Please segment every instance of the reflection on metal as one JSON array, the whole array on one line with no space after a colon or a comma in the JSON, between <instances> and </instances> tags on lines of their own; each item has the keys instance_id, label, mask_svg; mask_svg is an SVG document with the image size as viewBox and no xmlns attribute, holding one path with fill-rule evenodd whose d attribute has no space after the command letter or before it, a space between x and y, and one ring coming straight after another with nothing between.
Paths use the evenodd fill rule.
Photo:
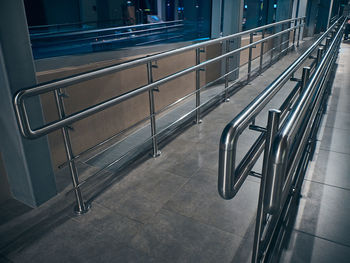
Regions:
<instances>
[{"instance_id":1,"label":"reflection on metal","mask_svg":"<svg viewBox=\"0 0 350 263\"><path fill-rule=\"evenodd\" d=\"M64 135L68 134L67 127L78 121L105 110L124 101L128 100L146 92L149 92L149 101L144 103L149 103L150 109L150 116L144 120L150 120L151 136L143 144L135 146L135 149L152 141L152 155L155 156L159 155L158 144L159 135L164 133L168 128L178 124L185 119L194 117L200 123L200 110L208 106L214 101L221 101L235 91L234 82L225 86L225 90L220 92L205 102L201 102L200 97L200 92L211 85L229 76L234 73L238 75L239 67L227 72L215 80L202 86L200 83L199 72L207 66L213 63L225 61L233 55L238 54L242 51L249 49L256 45L272 40L280 36L296 30L303 25L304 16L300 18L290 19L212 40L207 41L170 51L135 60L121 64L108 67L90 72L43 84L30 88L21 90L15 95L14 104L20 130L23 136L29 139L34 139L48 134L59 129L63 129ZM146 66L147 69L148 83L141 87L136 88L118 96L110 98L97 104L91 105L77 112L59 115L59 119L39 127L33 128L30 124L30 117L25 107L25 103L28 98L50 92L55 92L67 87L74 88L75 84L132 68L137 66ZM162 85L192 72L196 72L196 87L195 91L155 112L154 97L153 91ZM238 37L250 34L275 27L293 21L300 21L297 26L272 34L252 43L234 50L227 50L227 52L216 57L201 62L199 54L207 46L233 40ZM153 80L152 69L152 62L171 56L182 54L189 51L196 51L196 64L157 80ZM157 130L156 123L156 115L184 100L193 95L195 96L195 108L179 118L161 131ZM84 211L84 202L80 193L80 188L74 163L78 157L72 155L69 136L66 136L65 144L68 148L67 153L68 164L70 164L74 190L76 192L77 206L81 211ZM263 132L255 146L259 153L263 150L263 144L265 136ZM110 164L106 165L102 170L107 169L120 160L130 155L130 150L124 155ZM248 174L249 165L246 167L242 167L242 173ZM259 155L253 152L250 158L256 160ZM120 135L128 131L129 127L117 134ZM293 46L289 46L285 51ZM250 160L246 158L246 163ZM88 151L95 148L91 147ZM98 144L100 147L103 143ZM275 49L279 47L272 47Z\"/></svg>"},{"instance_id":2,"label":"reflection on metal","mask_svg":"<svg viewBox=\"0 0 350 263\"><path fill-rule=\"evenodd\" d=\"M237 192L248 174L242 174L240 170L236 169L235 158L236 160L236 148L239 136L248 126L257 115L290 78L294 73L317 47L323 40L332 28L330 28L327 32L320 37L315 43L288 68L272 83L260 94L238 115L226 126L222 133L220 141L219 162L219 180L218 189L221 196L226 199L232 199Z\"/></svg>"},{"instance_id":3,"label":"reflection on metal","mask_svg":"<svg viewBox=\"0 0 350 263\"><path fill-rule=\"evenodd\" d=\"M317 52L317 59L313 61L309 67L304 67L301 81L298 81L295 87L283 103L279 111L271 110L268 119L262 176L260 188L255 233L252 262L269 262L274 256L280 242L283 238L284 232L280 226L287 223L289 217L291 204L299 198L299 194L307 164L312 156L315 146L315 139L327 101L329 85L329 78L333 70L341 41L344 25L344 18L340 18L303 54L293 63L234 119L223 130L220 143L219 158L219 171L218 186L219 194L225 199L233 198L256 162L257 158L246 158L258 154L262 150L253 145L236 168L235 163L237 141L240 135L255 118L256 116L271 99L309 57L313 52ZM327 37L334 29L333 37L329 40ZM254 144L260 141L260 136Z\"/></svg>"},{"instance_id":4,"label":"reflection on metal","mask_svg":"<svg viewBox=\"0 0 350 263\"><path fill-rule=\"evenodd\" d=\"M126 45L141 45L168 40L175 38L181 38L183 35L184 24L182 20L176 20L174 21L164 22L127 26L105 28L85 30L81 30L66 32L53 32L32 34L30 35L33 51L35 58L40 58L54 56L61 54L83 53L107 49L113 47L123 47Z\"/></svg>"}]
</instances>

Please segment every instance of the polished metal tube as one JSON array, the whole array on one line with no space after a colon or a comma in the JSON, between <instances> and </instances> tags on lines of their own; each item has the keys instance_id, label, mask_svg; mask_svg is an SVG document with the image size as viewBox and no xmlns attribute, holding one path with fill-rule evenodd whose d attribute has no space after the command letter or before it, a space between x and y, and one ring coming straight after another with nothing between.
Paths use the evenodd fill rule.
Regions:
<instances>
[{"instance_id":1,"label":"polished metal tube","mask_svg":"<svg viewBox=\"0 0 350 263\"><path fill-rule=\"evenodd\" d=\"M266 130L266 140L265 144L262 175L259 194L259 198L257 212L254 241L252 258L251 262L254 263L259 262L260 254L260 250L261 238L263 229L263 225L265 221L264 215L267 215L264 211L264 199L266 188L266 184L268 176L267 169L267 165L270 151L274 137L278 130L280 119L281 111L277 110L269 110L268 117L268 121Z\"/></svg>"},{"instance_id":2,"label":"polished metal tube","mask_svg":"<svg viewBox=\"0 0 350 263\"><path fill-rule=\"evenodd\" d=\"M196 118L195 122L198 124L201 123L200 114L200 68L199 68L197 69L196 70L196 105ZM200 60L200 48L197 48L196 51L196 65L198 65L201 63Z\"/></svg>"},{"instance_id":3,"label":"polished metal tube","mask_svg":"<svg viewBox=\"0 0 350 263\"><path fill-rule=\"evenodd\" d=\"M332 68L336 60L336 56L337 50L339 47L339 41L336 41L335 48L332 48L334 49L328 53L331 55L326 55L327 57L323 63L323 67L321 72L318 77L314 80L310 81L310 83L314 85L316 87L322 87L318 89L317 94L312 96L312 97L316 96L315 97L319 98L320 94L322 94L324 91L323 86L326 81L324 80L329 78L328 77L330 73L330 68ZM302 147L299 145L298 149L292 162L290 166L290 168L288 172L286 181L284 185L284 189L288 188L292 179L292 175L297 166L298 161L297 161L300 156L302 155L302 150L301 152ZM301 141L305 143L304 144L308 142L308 138L307 132L303 137ZM291 132L291 136L293 139L295 135L297 130L293 131L295 132ZM282 197L283 201L285 199L287 194L285 190L283 197L282 195ZM311 117L307 121L311 123L313 122L309 121L313 119L312 115L316 113L312 113ZM318 105L319 103L319 99L315 99L316 103L314 104ZM314 95L314 92L310 93ZM330 63L327 62L329 59ZM308 126L309 128L306 129L312 129ZM302 123L300 121L299 125ZM303 144L302 142L301 145Z\"/></svg>"},{"instance_id":4,"label":"polished metal tube","mask_svg":"<svg viewBox=\"0 0 350 263\"><path fill-rule=\"evenodd\" d=\"M320 64L321 60L322 60L323 50L324 50L323 47L319 47L317 51L316 63L317 65Z\"/></svg>"},{"instance_id":5,"label":"polished metal tube","mask_svg":"<svg viewBox=\"0 0 350 263\"><path fill-rule=\"evenodd\" d=\"M225 60L225 87L224 85L225 92L224 99L227 103L229 100L228 92L228 88L229 78L228 80L229 74L228 76L229 68L229 57L226 57ZM230 51L230 40L225 42L225 53L231 52Z\"/></svg>"},{"instance_id":6,"label":"polished metal tube","mask_svg":"<svg viewBox=\"0 0 350 263\"><path fill-rule=\"evenodd\" d=\"M280 59L283 48L284 36L284 34L282 34L279 38L279 42L280 42L278 46L279 47L278 50L278 59ZM284 31L284 28L285 24L282 24L281 27L282 27L282 31Z\"/></svg>"},{"instance_id":7,"label":"polished metal tube","mask_svg":"<svg viewBox=\"0 0 350 263\"><path fill-rule=\"evenodd\" d=\"M327 50L329 47L332 40L330 37L327 37L326 40L325 49Z\"/></svg>"},{"instance_id":8,"label":"polished metal tube","mask_svg":"<svg viewBox=\"0 0 350 263\"><path fill-rule=\"evenodd\" d=\"M251 70L252 54L252 50L253 46L250 46L249 49L248 64L248 74L247 76L249 82L251 74ZM249 44L252 44L253 42L253 35L254 37L253 33L250 33Z\"/></svg>"},{"instance_id":9,"label":"polished metal tube","mask_svg":"<svg viewBox=\"0 0 350 263\"><path fill-rule=\"evenodd\" d=\"M70 77L64 79L43 84L30 88L30 94L28 89L25 95L30 96L39 95L39 94L56 89L65 87L69 86L85 81L99 77L116 72L134 67L140 65L148 63L150 61L154 61L171 56L175 55L198 48L202 48L213 44L220 43L224 41L236 38L236 37L251 33L252 32L256 32L266 28L272 27L296 19L289 19L283 21L263 26L249 30L240 32L235 34L219 38L195 44L177 49L154 55L135 60L121 64L112 66L86 73L80 74L76 76Z\"/></svg>"},{"instance_id":10,"label":"polished metal tube","mask_svg":"<svg viewBox=\"0 0 350 263\"><path fill-rule=\"evenodd\" d=\"M80 215L89 211L90 205L86 204L83 199L79 184L78 173L75 163L74 158L69 132L67 127L62 127L62 134L64 142L65 149L69 166L74 192L76 200L76 205L74 209L75 213ZM54 94L59 117L61 119L65 117L64 103L61 95L63 94L61 89L55 90Z\"/></svg>"},{"instance_id":11,"label":"polished metal tube","mask_svg":"<svg viewBox=\"0 0 350 263\"><path fill-rule=\"evenodd\" d=\"M309 79L311 68L309 67L304 67L302 73L301 83L301 87L300 91L302 92L304 88L306 88L307 83Z\"/></svg>"},{"instance_id":12,"label":"polished metal tube","mask_svg":"<svg viewBox=\"0 0 350 263\"><path fill-rule=\"evenodd\" d=\"M297 28L296 27L293 31L293 37L292 44L294 48L295 45L296 31ZM293 21L295 27L298 23L298 20L294 20L296 21Z\"/></svg>"},{"instance_id":13,"label":"polished metal tube","mask_svg":"<svg viewBox=\"0 0 350 263\"><path fill-rule=\"evenodd\" d=\"M61 33L49 33L31 34L31 39L53 38L61 38L73 36L78 35L88 34L106 32L111 31L122 30L142 28L152 25L151 26L163 25L172 24L176 23L183 22L183 20L176 20L172 21L160 22L156 23L139 25L127 26L116 27L106 28L95 29L78 31Z\"/></svg>"},{"instance_id":14,"label":"polished metal tube","mask_svg":"<svg viewBox=\"0 0 350 263\"><path fill-rule=\"evenodd\" d=\"M237 142L241 133L281 88L289 79L290 77L309 56L318 46L326 36L330 29L329 29L303 54L297 59L272 83L261 93L239 114L228 124L227 124L222 133L220 141L219 152L218 190L218 191L222 198L227 199L233 198L242 184L242 181L245 179L242 173L237 173L235 164L236 160L236 150Z\"/></svg>"},{"instance_id":15,"label":"polished metal tube","mask_svg":"<svg viewBox=\"0 0 350 263\"><path fill-rule=\"evenodd\" d=\"M272 41L270 56L270 65L272 65L273 59L273 52L274 54L276 40L274 38ZM276 34L275 33L275 26L272 30L272 35Z\"/></svg>"},{"instance_id":16,"label":"polished metal tube","mask_svg":"<svg viewBox=\"0 0 350 263\"><path fill-rule=\"evenodd\" d=\"M157 34L158 34L161 29L166 31L166 33L168 29L171 29L179 27L183 27L183 24L178 24L180 25L175 25L157 28L155 28L140 30L131 31L131 32L118 33L118 37L123 37L131 35L143 34L140 36L151 36ZM112 37L116 37L116 36L114 32L116 31L112 30L111 34L97 36L93 36L89 37L75 39L65 40L57 42L57 44L65 44L84 41L91 40L97 40L101 38ZM52 42L46 42L38 44L39 43L33 43L33 47L39 47L52 46L53 40ZM147 35L144 33L148 33Z\"/></svg>"},{"instance_id":17,"label":"polished metal tube","mask_svg":"<svg viewBox=\"0 0 350 263\"><path fill-rule=\"evenodd\" d=\"M156 125L155 112L154 93L153 88L148 90L149 96L150 117L151 134L152 140L152 147L153 151L152 155L153 157L157 157L160 155L160 151L158 149L157 136ZM152 61L151 61L147 63L147 72L148 82L149 84L153 83L152 65Z\"/></svg>"},{"instance_id":18,"label":"polished metal tube","mask_svg":"<svg viewBox=\"0 0 350 263\"><path fill-rule=\"evenodd\" d=\"M34 130L32 130L29 124L29 119L26 113L24 105L24 98L37 95L54 90L60 87L65 87L68 83L72 84L72 80L68 79L46 84L29 89L20 91L15 96L14 101L14 105L19 122L20 129L24 137L32 139L37 138L60 128L68 125L92 115L105 109L136 96L153 88L166 83L172 80L187 74L215 62L220 61L225 58L233 55L252 46L276 37L286 32L280 32L243 47L234 50L227 53L194 66L183 70L168 76L149 84L121 95L87 108L64 118L64 119L47 124ZM78 83L87 78L82 75L78 75L73 82ZM95 70L89 78L94 78L98 76ZM293 29L287 29L288 32ZM105 71L109 69L101 69Z\"/></svg>"},{"instance_id":19,"label":"polished metal tube","mask_svg":"<svg viewBox=\"0 0 350 263\"><path fill-rule=\"evenodd\" d=\"M274 181L270 183L273 187L272 191L268 193L265 204L270 214L276 213L288 194L289 188L292 178L290 173L287 174L287 167L289 155L289 150L292 142L294 142L295 137L298 132L304 118L309 109L310 103L314 99L315 90L318 86L320 79L324 76L326 67L329 60L331 60L331 55L337 45L340 32L340 30L332 42L324 57L321 60L307 86L303 91L286 121L281 128L280 132L276 136L269 159L268 171ZM319 58L321 58L322 53L321 49L318 49Z\"/></svg>"},{"instance_id":20,"label":"polished metal tube","mask_svg":"<svg viewBox=\"0 0 350 263\"><path fill-rule=\"evenodd\" d=\"M264 43L266 42L262 42L261 44L260 55L259 70L260 74L262 71L263 64L264 48ZM263 29L262 32L262 39L266 38L265 37L265 29Z\"/></svg>"},{"instance_id":21,"label":"polished metal tube","mask_svg":"<svg viewBox=\"0 0 350 263\"><path fill-rule=\"evenodd\" d=\"M301 28L300 26L298 30L297 43L297 47L299 47L300 40ZM299 21L302 22L302 20Z\"/></svg>"}]
</instances>

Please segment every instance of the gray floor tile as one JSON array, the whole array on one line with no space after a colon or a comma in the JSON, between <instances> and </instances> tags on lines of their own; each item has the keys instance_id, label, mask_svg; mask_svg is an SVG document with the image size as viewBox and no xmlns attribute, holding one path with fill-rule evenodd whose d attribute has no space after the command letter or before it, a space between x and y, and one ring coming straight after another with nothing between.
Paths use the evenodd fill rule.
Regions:
<instances>
[{"instance_id":1,"label":"gray floor tile","mask_svg":"<svg viewBox=\"0 0 350 263\"><path fill-rule=\"evenodd\" d=\"M132 246L147 253L156 258L163 258L165 262L219 262L223 263L232 261L242 240L238 237L198 222L186 217L162 209L161 212L147 224L143 230L133 239Z\"/></svg>"},{"instance_id":2,"label":"gray floor tile","mask_svg":"<svg viewBox=\"0 0 350 263\"><path fill-rule=\"evenodd\" d=\"M334 127L334 128L350 130L350 112L334 111L328 111L327 114L326 121L325 119L324 125L327 127Z\"/></svg>"},{"instance_id":3,"label":"gray floor tile","mask_svg":"<svg viewBox=\"0 0 350 263\"><path fill-rule=\"evenodd\" d=\"M332 95L329 101L329 110L341 112L345 112L349 113L350 111L350 104L349 106L350 99L350 95L349 91L340 87L338 88L333 88L332 93Z\"/></svg>"},{"instance_id":4,"label":"gray floor tile","mask_svg":"<svg viewBox=\"0 0 350 263\"><path fill-rule=\"evenodd\" d=\"M323 184L305 181L303 186L302 195L300 202L299 209L295 225L295 229L342 244L350 246L350 210L348 209L350 200L350 191L331 186L328 186Z\"/></svg>"},{"instance_id":5,"label":"gray floor tile","mask_svg":"<svg viewBox=\"0 0 350 263\"><path fill-rule=\"evenodd\" d=\"M103 234L112 236L115 243L126 243L130 241L143 226L143 224L118 214L114 211L107 209L95 202L92 206L89 212L83 216L76 216L72 218L87 229L94 228L99 232Z\"/></svg>"},{"instance_id":6,"label":"gray floor tile","mask_svg":"<svg viewBox=\"0 0 350 263\"><path fill-rule=\"evenodd\" d=\"M341 263L348 263L350 258L350 247L344 246L313 236L297 231L293 231L289 243L287 247L282 254L279 262L284 263L330 263L334 262Z\"/></svg>"},{"instance_id":7,"label":"gray floor tile","mask_svg":"<svg viewBox=\"0 0 350 263\"><path fill-rule=\"evenodd\" d=\"M190 179L188 183L177 192L174 197L169 200L165 206L166 209L195 219L206 224L214 226L222 230L244 237L255 222L255 217L257 206L257 200L259 188L259 184L248 180L244 183L237 195L231 200L225 200L220 197L217 191L217 173L202 169L197 172L195 176Z\"/></svg>"},{"instance_id":8,"label":"gray floor tile","mask_svg":"<svg viewBox=\"0 0 350 263\"><path fill-rule=\"evenodd\" d=\"M96 199L96 202L104 206L121 214L138 221L145 222L157 212L186 181L187 179L171 173L163 171L147 170L140 173L141 168L140 166L139 170L135 170L124 178L103 194Z\"/></svg>"},{"instance_id":9,"label":"gray floor tile","mask_svg":"<svg viewBox=\"0 0 350 263\"><path fill-rule=\"evenodd\" d=\"M120 260L125 260L123 262L147 262L149 257L143 253L126 247L125 245L117 244L112 237L100 233L91 228L87 228L83 225L73 220L69 220L42 236L37 242L29 244L25 247L20 248L20 253L12 253L7 256L14 262L121 262Z\"/></svg>"},{"instance_id":10,"label":"gray floor tile","mask_svg":"<svg viewBox=\"0 0 350 263\"><path fill-rule=\"evenodd\" d=\"M37 237L48 231L50 231L56 226L65 222L73 212L73 207L74 201L70 198L59 195L37 208L29 211L20 215L1 225L0 226L0 252L9 248L9 246L25 244L33 241Z\"/></svg>"},{"instance_id":11,"label":"gray floor tile","mask_svg":"<svg viewBox=\"0 0 350 263\"><path fill-rule=\"evenodd\" d=\"M325 126L323 136L321 139L320 149L327 150L335 151L336 152L350 154L350 142L348 132L350 131L346 130L334 128L326 127Z\"/></svg>"},{"instance_id":12,"label":"gray floor tile","mask_svg":"<svg viewBox=\"0 0 350 263\"><path fill-rule=\"evenodd\" d=\"M321 149L317 154L315 162L311 169L307 174L305 178L312 181L317 182L348 189L350 190L350 182L349 178L350 170L350 165L349 158L350 160L350 155L335 152Z\"/></svg>"}]
</instances>

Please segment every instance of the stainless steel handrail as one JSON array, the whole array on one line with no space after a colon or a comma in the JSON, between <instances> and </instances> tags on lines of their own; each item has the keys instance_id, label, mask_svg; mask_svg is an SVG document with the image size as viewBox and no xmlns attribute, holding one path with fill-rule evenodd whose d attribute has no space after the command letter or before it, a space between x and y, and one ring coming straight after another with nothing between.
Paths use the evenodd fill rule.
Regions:
<instances>
[{"instance_id":1,"label":"stainless steel handrail","mask_svg":"<svg viewBox=\"0 0 350 263\"><path fill-rule=\"evenodd\" d=\"M314 100L315 90L322 85L318 85L324 74L327 73L327 67L333 63L328 63L329 60L333 59L332 53L337 52L334 49L341 38L342 29L337 32L337 33L330 46L309 82L307 87L300 96L294 109L292 110L287 119L276 136L270 155L269 164L269 172L275 183L276 177L286 173L289 167L289 170L285 177L285 181L279 181L284 185L277 185L273 188L268 198L270 200L268 209L272 212L279 208L279 203L283 203L283 198L282 197L284 190L289 188L291 182L291 178L297 162L294 161L290 167L286 166L287 162L288 153L291 147L291 143L293 143L307 113L310 106L311 100ZM302 148L303 144L299 144L298 148ZM313 123L310 118L309 126ZM283 191L276 191L277 188Z\"/></svg>"},{"instance_id":2,"label":"stainless steel handrail","mask_svg":"<svg viewBox=\"0 0 350 263\"><path fill-rule=\"evenodd\" d=\"M71 77L39 85L19 91L14 98L14 104L15 110L18 120L20 130L23 136L30 139L38 138L58 129L62 129L65 147L73 184L73 189L75 193L77 202L76 213L84 213L88 210L88 206L84 201L81 194L76 167L68 130L68 125L129 99L145 92L149 93L151 133L151 137L147 140L152 140L153 156L159 155L157 139L158 135L156 127L155 116L156 114L153 95L155 89L161 85L191 72L196 71L196 76L199 76L199 71L204 67L212 63L226 59L239 52L246 49L251 49L256 45L277 37L299 29L303 26L304 17L282 21L250 30L217 39L207 41L167 52L116 65ZM144 64L147 68L148 78L148 84L97 104L95 104L80 111L67 115L65 111L63 95L63 88L85 81L130 68ZM31 127L30 120L26 107L26 100L30 97L37 96L48 92L54 92L57 107L59 114L59 119L38 128ZM255 42L252 42L252 36L249 44L231 51L228 49L224 54L200 63L200 52L203 47L217 43L221 43L248 34L252 35L254 32L263 31L263 35L265 30L278 25L288 25L288 28L263 38ZM154 61L191 50L196 50L196 65L174 73L154 82L152 71ZM180 121L185 118L195 115L198 123L200 120L200 108L208 102L201 104L200 97L200 93L201 89L199 83L200 78L196 77L196 105L195 109L180 118L175 123ZM230 74L226 69L225 80L225 98L227 98L228 90L232 87L227 85L228 83L227 79ZM291 26L290 22L300 21L297 25ZM251 67L248 67L248 75L250 78ZM260 67L259 71L262 72L261 63L262 57L260 57ZM251 63L251 59L247 64Z\"/></svg>"},{"instance_id":3,"label":"stainless steel handrail","mask_svg":"<svg viewBox=\"0 0 350 263\"><path fill-rule=\"evenodd\" d=\"M106 22L125 21L121 19L111 19L109 20L102 20L97 21L97 20L92 21L80 22L65 23L57 24L39 25L32 26L28 26L29 30L36 29L45 28L58 27L56 28L63 27L67 27L77 25L89 24L106 23Z\"/></svg>"},{"instance_id":4,"label":"stainless steel handrail","mask_svg":"<svg viewBox=\"0 0 350 263\"><path fill-rule=\"evenodd\" d=\"M317 132L326 104L329 92L325 92L330 88L329 79L336 60L345 22L342 17L337 20L336 27L341 24L333 36L332 41L328 40L324 46L318 49L318 56L316 68L312 76L304 82L305 86L302 91L290 112L280 126L278 118L269 119L275 128L268 135L269 146L265 147L264 165L262 179L260 189L254 241L252 263L269 261L273 255L277 243L281 241L283 237L283 231L280 231L278 226L287 220L289 214L291 209L292 202L298 200L302 183L308 162L312 157L313 148L316 143L313 137ZM295 147L291 147L294 143Z\"/></svg>"},{"instance_id":5,"label":"stainless steel handrail","mask_svg":"<svg viewBox=\"0 0 350 263\"><path fill-rule=\"evenodd\" d=\"M44 84L28 89L21 90L15 95L14 102L17 117L20 121L20 128L23 135L27 138L36 138L66 126L91 115L143 93L184 75L200 69L207 65L221 60L224 58L229 57L239 52L271 39L302 26L300 23L298 26L290 28L250 44L201 63L197 65L178 72L137 89L126 93L76 113L65 117L58 121L53 122L36 129L31 128L28 116L25 109L24 100L27 97L31 97L62 88L88 80L103 76L112 73L123 70L173 55L205 46L222 41L231 39L248 33L246 32L241 32L230 36L208 41L156 55L117 65L72 77L57 81ZM256 29L257 31L268 27L264 26ZM281 24L281 22L277 22L276 24ZM252 30L247 31L252 33ZM285 20L289 22L292 20Z\"/></svg>"},{"instance_id":6,"label":"stainless steel handrail","mask_svg":"<svg viewBox=\"0 0 350 263\"><path fill-rule=\"evenodd\" d=\"M129 26L114 27L97 29L83 30L69 32L59 33L45 33L35 34L31 35L31 39L32 39L52 38L73 36L86 34L101 33L101 32L128 30L141 28L148 27L152 28L157 26L171 24L183 22L183 20L176 20L172 21L164 22L145 24L141 24L137 25Z\"/></svg>"},{"instance_id":7,"label":"stainless steel handrail","mask_svg":"<svg viewBox=\"0 0 350 263\"><path fill-rule=\"evenodd\" d=\"M240 135L256 117L265 106L290 78L293 74L327 36L334 28L336 24L333 24L318 40L289 67L272 83L261 93L238 115L225 127L222 133L220 141L219 158L218 185L219 194L225 199L232 199L238 191L248 175L249 171L249 167L253 166L257 159L255 153L249 152L246 156L251 155L249 156L255 155L255 157L248 161L244 158L241 163L236 168L236 157L237 143ZM263 148L259 146L259 151L261 152Z\"/></svg>"},{"instance_id":8,"label":"stainless steel handrail","mask_svg":"<svg viewBox=\"0 0 350 263\"><path fill-rule=\"evenodd\" d=\"M166 31L162 33L168 33L174 31L168 31L178 28L183 27L183 24L176 24L178 25L173 25L164 27L160 27L143 29L135 31L126 32L120 33L116 33L104 35L92 36L88 37L71 39L59 41L52 42L36 43L32 41L32 44L33 48L36 48L48 46L54 46L61 45L69 43L80 42L90 40L95 40L92 42L88 44L90 44L94 45L102 43L101 42L100 38L101 39L108 41L109 38L113 37L113 40L122 40L126 37L131 35L135 35L134 39L137 37L152 36L150 35L161 34L159 31ZM146 35L142 34L147 32L153 32ZM105 43L107 42L102 42Z\"/></svg>"}]
</instances>

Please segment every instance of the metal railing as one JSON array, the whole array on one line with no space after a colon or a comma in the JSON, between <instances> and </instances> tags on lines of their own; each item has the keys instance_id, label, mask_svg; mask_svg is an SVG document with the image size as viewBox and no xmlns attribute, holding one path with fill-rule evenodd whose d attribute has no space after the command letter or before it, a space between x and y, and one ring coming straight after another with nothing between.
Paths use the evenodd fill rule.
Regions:
<instances>
[{"instance_id":1,"label":"metal railing","mask_svg":"<svg viewBox=\"0 0 350 263\"><path fill-rule=\"evenodd\" d=\"M73 38L77 37L80 39L71 39L61 42L63 43L76 41L81 40L89 40L98 38L103 38L121 36L127 36L133 34L137 34L161 29L165 29L175 27L183 27L183 20L174 20L174 21L145 24L128 26L114 27L95 29L74 31L70 32L65 32L51 33L53 32L45 33L31 34L30 37L32 41L50 41L69 37ZM81 36L93 36L91 37L81 38Z\"/></svg>"},{"instance_id":2,"label":"metal railing","mask_svg":"<svg viewBox=\"0 0 350 263\"><path fill-rule=\"evenodd\" d=\"M68 127L74 123L148 91L150 111L149 116L140 122L150 121L151 135L145 142L152 141L152 155L155 157L159 155L158 144L159 135L165 132L169 127L173 127L185 119L195 118L196 122L200 123L201 111L207 107L213 100L220 101L227 98L235 91L237 82L243 79L251 79L253 71L252 66L252 56L249 56L247 75L237 79L230 83L229 78L241 69L239 65L233 69L229 68L229 58L249 48L249 54L257 44L261 44L260 60L255 70L260 73L263 69L264 49L264 43L271 40L282 39L278 37L298 31L300 35L300 29L303 25L304 16L300 18L290 19L212 40L207 41L159 54L116 65L56 81L21 90L15 95L14 104L20 130L23 136L29 139L34 139L48 134L62 128L63 138L77 203L76 212L81 214L86 212L88 208L82 197L78 175L75 165L76 157L73 153ZM65 110L63 89L78 83L135 67L145 65L147 69L148 84L90 106L72 114L67 114ZM25 105L26 100L31 97L39 95L53 91L60 119L45 124L40 127L34 128L30 125L30 120ZM154 92L160 86L192 72L196 74L194 91L161 109L156 112L154 102ZM154 81L152 72L155 62L160 59L180 54L189 51L195 51L196 64ZM191 96L195 96L195 108L184 115L159 132L156 126L156 116L182 102ZM225 61L225 73L213 81L201 86L200 81L200 71L207 66L216 62L221 62ZM204 48L210 45L226 43L226 47L222 54L211 59L201 62L201 54ZM212 98L205 102L201 102L201 93L205 89L222 80L225 82L224 87ZM248 45L231 50L229 46L230 42L245 35L250 35L250 41ZM269 64L273 60L275 51L288 42L288 47L280 51L284 53L294 46L295 40L296 39L278 42L269 52L271 53ZM266 36L265 32L270 29L282 25L288 26L279 32ZM254 42L252 35L262 30L262 39ZM130 130L134 125L118 133L118 135ZM117 160L101 169L106 169L119 160ZM87 152L95 148L91 147ZM104 142L97 145L101 146Z\"/></svg>"},{"instance_id":3,"label":"metal railing","mask_svg":"<svg viewBox=\"0 0 350 263\"><path fill-rule=\"evenodd\" d=\"M92 21L78 22L69 23L53 24L43 25L29 26L28 28L31 35L37 34L66 32L80 30L86 28L97 28L101 24L105 25L107 24L110 26L115 26L124 24L126 21L122 19L111 19L107 20Z\"/></svg>"},{"instance_id":4,"label":"metal railing","mask_svg":"<svg viewBox=\"0 0 350 263\"><path fill-rule=\"evenodd\" d=\"M182 20L177 20L173 21L136 25L85 30L66 32L45 33L33 34L30 35L32 47L35 58L40 58L55 55L57 51L58 54L91 52L112 47L121 47L153 43L182 37L184 24Z\"/></svg>"},{"instance_id":5,"label":"metal railing","mask_svg":"<svg viewBox=\"0 0 350 263\"><path fill-rule=\"evenodd\" d=\"M343 18L339 18L314 44L293 63L272 83L226 126L222 133L220 142L218 188L219 194L225 199L230 199L234 197L249 174L257 176L261 178L252 262L268 262L272 254L274 247L276 236L284 236L280 232L276 232L277 226L280 222L289 213L290 203L285 201L300 190L304 173L315 146L315 138L322 115L323 108L327 97L326 84L336 59L341 39L342 31L344 26ZM254 124L256 117L273 97L290 80L298 82L285 100L279 110L270 110L266 127L259 127ZM247 128L261 132L261 134L238 165L235 164L237 145L240 134ZM304 67L301 80L294 78L294 74L309 57L314 60L309 67ZM264 149L263 165L261 174L251 171ZM317 56L313 57L312 52L317 52Z\"/></svg>"}]
</instances>

